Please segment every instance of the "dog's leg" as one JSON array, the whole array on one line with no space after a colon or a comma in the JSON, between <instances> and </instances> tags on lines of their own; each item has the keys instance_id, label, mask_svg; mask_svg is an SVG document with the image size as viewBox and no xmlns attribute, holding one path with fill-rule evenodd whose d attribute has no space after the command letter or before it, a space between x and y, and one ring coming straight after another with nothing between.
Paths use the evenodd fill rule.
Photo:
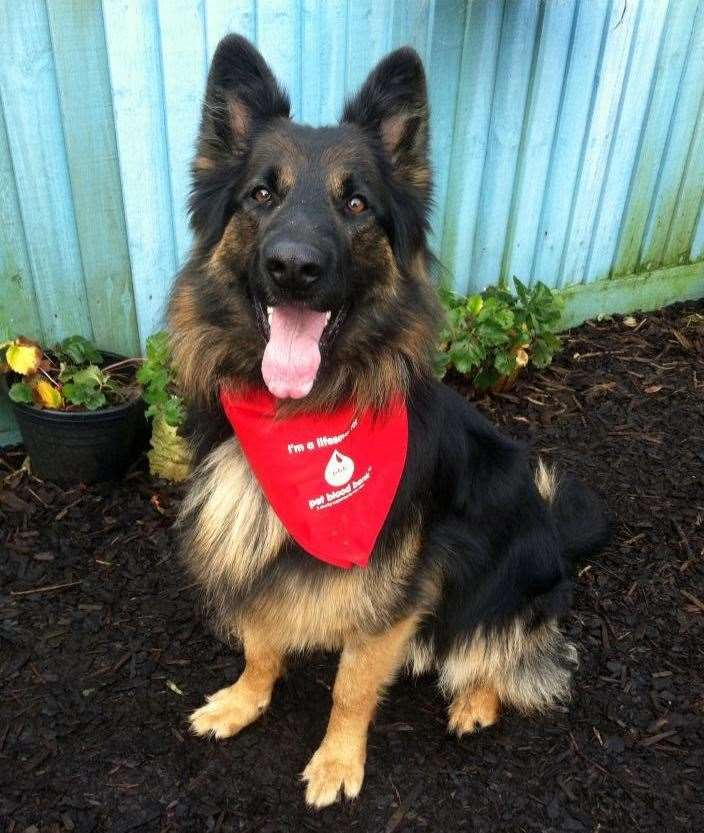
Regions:
<instances>
[{"instance_id":1,"label":"dog's leg","mask_svg":"<svg viewBox=\"0 0 704 833\"><path fill-rule=\"evenodd\" d=\"M460 737L466 733L476 731L494 724L498 720L500 705L499 698L495 690L488 686L466 688L456 693L453 698L449 707L449 730L457 733Z\"/></svg>"},{"instance_id":2,"label":"dog's leg","mask_svg":"<svg viewBox=\"0 0 704 833\"><path fill-rule=\"evenodd\" d=\"M211 734L218 739L229 737L237 733L262 715L269 703L274 685L281 673L283 664L283 655L265 640L263 632L248 626L242 634L245 658L245 668L236 683L220 690L207 698L207 703L191 714L190 719L192 730L199 735Z\"/></svg>"},{"instance_id":3,"label":"dog's leg","mask_svg":"<svg viewBox=\"0 0 704 833\"><path fill-rule=\"evenodd\" d=\"M411 617L400 622L384 634L354 639L344 645L333 691L333 705L325 737L303 773L303 780L307 782L306 800L309 805L320 808L333 803L342 789L348 798L357 797L363 782L368 727L383 689L390 683L405 658L408 641L415 629L417 618Z\"/></svg>"}]
</instances>

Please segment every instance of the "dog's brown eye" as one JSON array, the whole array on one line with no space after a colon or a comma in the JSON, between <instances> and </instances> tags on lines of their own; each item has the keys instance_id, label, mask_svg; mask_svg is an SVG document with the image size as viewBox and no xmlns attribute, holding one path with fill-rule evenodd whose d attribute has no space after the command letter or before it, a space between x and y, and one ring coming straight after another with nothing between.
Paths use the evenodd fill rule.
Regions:
<instances>
[{"instance_id":1,"label":"dog's brown eye","mask_svg":"<svg viewBox=\"0 0 704 833\"><path fill-rule=\"evenodd\" d=\"M355 195L348 200L346 204L349 211L354 214L359 214L366 210L367 204L365 200L360 195Z\"/></svg>"},{"instance_id":2,"label":"dog's brown eye","mask_svg":"<svg viewBox=\"0 0 704 833\"><path fill-rule=\"evenodd\" d=\"M271 192L267 189L263 187L258 187L253 191L252 196L254 200L261 204L264 204L270 202L272 196Z\"/></svg>"}]
</instances>

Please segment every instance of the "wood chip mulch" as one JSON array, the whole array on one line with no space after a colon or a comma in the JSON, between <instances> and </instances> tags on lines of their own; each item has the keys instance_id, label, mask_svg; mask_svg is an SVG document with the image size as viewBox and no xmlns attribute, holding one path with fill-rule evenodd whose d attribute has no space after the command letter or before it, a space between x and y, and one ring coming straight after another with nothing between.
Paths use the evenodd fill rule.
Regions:
<instances>
[{"instance_id":1,"label":"wood chip mulch","mask_svg":"<svg viewBox=\"0 0 704 833\"><path fill-rule=\"evenodd\" d=\"M399 681L381 708L371 734L366 782L360 799L315 814L306 809L298 776L322 736L329 708L334 660L323 656L295 665L278 688L268 715L237 738L221 743L192 738L185 717L209 693L237 677L242 658L212 637L199 616L195 590L175 562L172 524L183 490L150 480L139 468L118 484L63 490L23 473L21 449L0 453L0 829L9 833L208 831L409 833L413 831L529 831L555 833L698 830L704 817L704 303L699 301L650 314L587 323L565 337L563 350L549 370L527 372L511 392L478 403L509 432L530 442L535 454L575 472L605 495L614 519L614 540L606 553L581 568L574 611L564 625L579 648L581 662L569 707L546 716L505 715L495 728L459 740L447 735L445 707L432 679Z\"/></svg>"}]
</instances>

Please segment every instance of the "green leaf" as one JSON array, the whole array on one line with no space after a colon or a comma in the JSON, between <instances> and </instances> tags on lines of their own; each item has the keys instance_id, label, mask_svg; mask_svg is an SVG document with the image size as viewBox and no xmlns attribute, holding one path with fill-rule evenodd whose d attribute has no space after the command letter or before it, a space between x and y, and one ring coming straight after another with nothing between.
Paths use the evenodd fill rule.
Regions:
<instances>
[{"instance_id":1,"label":"green leaf","mask_svg":"<svg viewBox=\"0 0 704 833\"><path fill-rule=\"evenodd\" d=\"M103 362L103 356L94 346L91 342L79 335L74 335L65 339L56 347L54 351L60 359L68 359L68 361L76 365L82 365L90 363L99 364Z\"/></svg>"},{"instance_id":2,"label":"green leaf","mask_svg":"<svg viewBox=\"0 0 704 833\"><path fill-rule=\"evenodd\" d=\"M514 322L514 316L512 311L503 301L496 297L488 297L476 318L479 324L490 323L501 329L508 329L512 327Z\"/></svg>"},{"instance_id":3,"label":"green leaf","mask_svg":"<svg viewBox=\"0 0 704 833\"><path fill-rule=\"evenodd\" d=\"M183 421L185 417L185 411L181 398L173 394L164 406L163 409L163 417L166 423L173 427L179 426Z\"/></svg>"},{"instance_id":4,"label":"green leaf","mask_svg":"<svg viewBox=\"0 0 704 833\"><path fill-rule=\"evenodd\" d=\"M500 377L499 372L492 366L485 368L476 375L473 381L474 386L481 390L488 389L498 381Z\"/></svg>"},{"instance_id":5,"label":"green leaf","mask_svg":"<svg viewBox=\"0 0 704 833\"><path fill-rule=\"evenodd\" d=\"M8 389L9 397L13 402L27 404L32 404L33 400L32 389L30 385L25 382L16 382Z\"/></svg>"},{"instance_id":6,"label":"green leaf","mask_svg":"<svg viewBox=\"0 0 704 833\"><path fill-rule=\"evenodd\" d=\"M168 331L160 331L148 337L146 343L146 352L147 360L157 364L166 365L170 362L171 351Z\"/></svg>"},{"instance_id":7,"label":"green leaf","mask_svg":"<svg viewBox=\"0 0 704 833\"><path fill-rule=\"evenodd\" d=\"M530 355L532 364L539 368L548 366L551 362L554 354L554 350L551 345L546 342L544 338L537 338L532 342Z\"/></svg>"},{"instance_id":8,"label":"green leaf","mask_svg":"<svg viewBox=\"0 0 704 833\"><path fill-rule=\"evenodd\" d=\"M85 367L76 369L68 368L63 369L60 375L61 381L72 382L82 385L101 388L109 382L110 378L109 374L104 373L97 365L92 364Z\"/></svg>"},{"instance_id":9,"label":"green leaf","mask_svg":"<svg viewBox=\"0 0 704 833\"><path fill-rule=\"evenodd\" d=\"M440 286L438 292L441 303L446 308L451 308L456 303L458 296L453 290L446 286Z\"/></svg>"},{"instance_id":10,"label":"green leaf","mask_svg":"<svg viewBox=\"0 0 704 833\"><path fill-rule=\"evenodd\" d=\"M90 384L80 384L73 382L64 383L62 390L65 400L71 404L84 407L89 410L96 410L106 405L107 401L106 397L102 390Z\"/></svg>"},{"instance_id":11,"label":"green leaf","mask_svg":"<svg viewBox=\"0 0 704 833\"><path fill-rule=\"evenodd\" d=\"M87 409L92 411L107 406L107 399L104 393L99 390L88 390L84 398L84 404Z\"/></svg>"},{"instance_id":12,"label":"green leaf","mask_svg":"<svg viewBox=\"0 0 704 833\"><path fill-rule=\"evenodd\" d=\"M465 320L465 310L460 307L448 310L448 321L451 332L462 328Z\"/></svg>"},{"instance_id":13,"label":"green leaf","mask_svg":"<svg viewBox=\"0 0 704 833\"><path fill-rule=\"evenodd\" d=\"M494 359L494 366L501 376L508 376L513 373L517 366L515 354L504 351L498 351Z\"/></svg>"},{"instance_id":14,"label":"green leaf","mask_svg":"<svg viewBox=\"0 0 704 833\"><path fill-rule=\"evenodd\" d=\"M175 427L181 424L185 417L185 411L181 398L173 392L174 372L170 364L171 352L168 332L160 331L147 338L146 351L146 358L136 373L137 380L142 386L144 399L148 406L146 414L149 419L160 415L168 425ZM443 337L449 342L453 336L448 330Z\"/></svg>"},{"instance_id":15,"label":"green leaf","mask_svg":"<svg viewBox=\"0 0 704 833\"><path fill-rule=\"evenodd\" d=\"M509 342L509 336L504 328L497 321L489 320L478 325L476 330L479 341L488 346L498 346Z\"/></svg>"},{"instance_id":16,"label":"green leaf","mask_svg":"<svg viewBox=\"0 0 704 833\"><path fill-rule=\"evenodd\" d=\"M481 295L472 295L467 298L466 308L469 314L474 317L477 317L483 308L484 301Z\"/></svg>"},{"instance_id":17,"label":"green leaf","mask_svg":"<svg viewBox=\"0 0 704 833\"><path fill-rule=\"evenodd\" d=\"M163 366L152 364L145 362L138 370L136 376L138 382L143 385L152 388L162 388L165 390L171 379L171 374L168 368Z\"/></svg>"},{"instance_id":18,"label":"green leaf","mask_svg":"<svg viewBox=\"0 0 704 833\"><path fill-rule=\"evenodd\" d=\"M523 304L527 304L529 300L529 291L527 287L514 275L513 280L514 284L518 298Z\"/></svg>"},{"instance_id":19,"label":"green leaf","mask_svg":"<svg viewBox=\"0 0 704 833\"><path fill-rule=\"evenodd\" d=\"M450 363L449 355L441 350L437 350L434 356L433 363L433 372L437 379L442 380L444 377L449 367Z\"/></svg>"},{"instance_id":20,"label":"green leaf","mask_svg":"<svg viewBox=\"0 0 704 833\"><path fill-rule=\"evenodd\" d=\"M459 373L464 375L468 374L475 365L472 361L470 357L466 352L455 350L450 355L450 361L452 365Z\"/></svg>"},{"instance_id":21,"label":"green leaf","mask_svg":"<svg viewBox=\"0 0 704 833\"><path fill-rule=\"evenodd\" d=\"M149 381L144 383L143 393L143 397L147 404L154 404L165 403L169 397L168 385L170 380L169 375L167 370L162 368L158 373L152 374Z\"/></svg>"}]
</instances>

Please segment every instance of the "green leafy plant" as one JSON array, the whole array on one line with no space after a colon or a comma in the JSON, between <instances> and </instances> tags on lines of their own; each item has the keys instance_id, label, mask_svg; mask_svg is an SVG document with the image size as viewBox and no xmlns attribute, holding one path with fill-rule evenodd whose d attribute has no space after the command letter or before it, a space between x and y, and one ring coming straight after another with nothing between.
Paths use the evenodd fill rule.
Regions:
<instances>
[{"instance_id":1,"label":"green leafy plant","mask_svg":"<svg viewBox=\"0 0 704 833\"><path fill-rule=\"evenodd\" d=\"M56 410L94 410L122 403L137 396L138 390L130 375L123 376L124 369L139 360L127 359L102 368L103 356L90 341L79 335L73 335L49 349L44 349L37 343L22 336L0 344L0 371L14 373L22 378L10 384L9 394L11 401Z\"/></svg>"},{"instance_id":2,"label":"green leafy plant","mask_svg":"<svg viewBox=\"0 0 704 833\"><path fill-rule=\"evenodd\" d=\"M146 343L146 358L137 372L137 380L143 387L143 396L148 406L146 413L147 417L161 417L168 426L176 427L183 423L185 412L183 401L177 392L175 382L175 374L171 364L171 354L168 333L161 331L150 336Z\"/></svg>"},{"instance_id":3,"label":"green leafy plant","mask_svg":"<svg viewBox=\"0 0 704 833\"><path fill-rule=\"evenodd\" d=\"M183 480L190 474L192 464L190 446L177 430L185 419L185 407L176 387L176 374L171 362L171 351L168 333L161 331L150 336L146 343L146 358L137 373L137 378L143 387L143 396L148 405L146 413L152 420L151 448L147 454L152 475L175 481Z\"/></svg>"},{"instance_id":4,"label":"green leafy plant","mask_svg":"<svg viewBox=\"0 0 704 833\"><path fill-rule=\"evenodd\" d=\"M562 300L540 281L530 288L514 277L515 294L509 291L507 281L502 281L497 287L490 287L482 293L465 297L447 291L441 296L447 312L447 323L441 334L441 342L436 367L440 379L451 369L470 378L475 388L485 390L509 385L529 362L537 367L546 367L560 347L560 339L552 332L561 315Z\"/></svg>"}]
</instances>

